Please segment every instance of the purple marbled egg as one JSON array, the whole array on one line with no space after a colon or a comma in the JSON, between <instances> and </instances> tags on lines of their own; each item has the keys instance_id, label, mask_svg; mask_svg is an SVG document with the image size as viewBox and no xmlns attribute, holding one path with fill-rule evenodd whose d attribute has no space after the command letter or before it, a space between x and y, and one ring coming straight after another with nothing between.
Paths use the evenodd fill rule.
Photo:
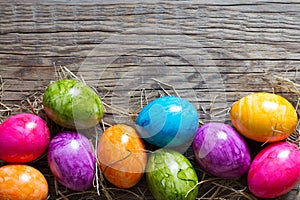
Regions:
<instances>
[{"instance_id":1,"label":"purple marbled egg","mask_svg":"<svg viewBox=\"0 0 300 200\"><path fill-rule=\"evenodd\" d=\"M218 177L225 178L237 178L243 175L248 169L251 161L249 149L244 139L240 136L238 132L229 125L222 123L207 123L201 127L197 130L196 135L193 142L193 150L197 161L203 169L212 174Z\"/></svg>"},{"instance_id":2,"label":"purple marbled egg","mask_svg":"<svg viewBox=\"0 0 300 200\"><path fill-rule=\"evenodd\" d=\"M92 145L88 138L78 133L74 132L62 132L57 135L50 141L48 153L48 161L51 171L58 181L65 186L71 190L80 191L86 190L92 186L93 180L95 175L96 159L95 155L93 151Z\"/></svg>"}]
</instances>

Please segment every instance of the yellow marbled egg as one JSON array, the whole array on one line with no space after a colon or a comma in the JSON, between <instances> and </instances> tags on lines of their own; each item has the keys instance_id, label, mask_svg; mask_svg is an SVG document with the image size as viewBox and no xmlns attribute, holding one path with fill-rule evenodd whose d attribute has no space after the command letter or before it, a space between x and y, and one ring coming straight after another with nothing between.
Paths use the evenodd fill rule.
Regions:
<instances>
[{"instance_id":1,"label":"yellow marbled egg","mask_svg":"<svg viewBox=\"0 0 300 200\"><path fill-rule=\"evenodd\" d=\"M258 93L250 94L238 100L232 107L230 113L230 117L232 122L234 126L241 134L250 139L260 142L274 142L286 139L290 134L294 131L297 124L298 118L295 108L293 106L288 100L281 96L270 93L260 92Z\"/></svg>"}]
</instances>

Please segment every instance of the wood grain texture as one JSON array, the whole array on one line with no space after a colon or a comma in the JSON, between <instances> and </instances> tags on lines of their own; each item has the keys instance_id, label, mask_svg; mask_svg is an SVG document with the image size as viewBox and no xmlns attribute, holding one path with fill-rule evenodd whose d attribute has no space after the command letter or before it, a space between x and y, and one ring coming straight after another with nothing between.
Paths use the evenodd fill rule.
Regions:
<instances>
[{"instance_id":1,"label":"wood grain texture","mask_svg":"<svg viewBox=\"0 0 300 200\"><path fill-rule=\"evenodd\" d=\"M0 1L0 75L5 83L4 87L5 91L1 98L5 102L18 103L35 91L43 91L50 82L56 79L55 68L65 66L78 75L83 77L89 85L101 89L106 88L103 92L108 102L126 109L130 109L131 97L139 94L142 88L149 91L160 88L153 78L173 85L181 96L188 98L199 108L209 109L212 100L216 99L215 107L228 107L239 98L251 92L262 91L272 92L272 86L265 81L269 74L275 74L299 83L300 46L300 3L296 1L246 1L210 1L136 1L86 1L45 1L30 3L10 2ZM143 181L134 191L145 192L145 199L151 199ZM299 196L296 189L282 199L297 199ZM277 90L296 104L295 96ZM200 113L204 121L208 120L205 113ZM52 200L57 197L51 188ZM114 123L116 119L111 116L109 122Z\"/></svg>"}]
</instances>

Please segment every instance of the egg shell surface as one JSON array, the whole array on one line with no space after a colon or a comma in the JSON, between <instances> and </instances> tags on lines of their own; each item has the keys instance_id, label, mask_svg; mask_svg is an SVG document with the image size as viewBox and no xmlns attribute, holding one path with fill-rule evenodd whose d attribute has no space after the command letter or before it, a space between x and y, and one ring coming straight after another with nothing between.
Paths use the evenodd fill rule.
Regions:
<instances>
[{"instance_id":1,"label":"egg shell surface","mask_svg":"<svg viewBox=\"0 0 300 200\"><path fill-rule=\"evenodd\" d=\"M300 180L300 152L297 146L293 144L286 142L278 142L269 145L257 154L252 163L249 170L248 175L248 186L251 192L258 197L263 198L274 198L278 197L287 193L295 187Z\"/></svg>"},{"instance_id":2,"label":"egg shell surface","mask_svg":"<svg viewBox=\"0 0 300 200\"><path fill-rule=\"evenodd\" d=\"M136 128L140 136L145 140L150 143L159 147L172 147L181 145L193 139L193 137L198 127L198 122L199 120L197 111L195 107L188 101L184 99L178 97L172 96L167 96L156 99L145 106L139 114L136 121Z\"/></svg>"},{"instance_id":3,"label":"egg shell surface","mask_svg":"<svg viewBox=\"0 0 300 200\"><path fill-rule=\"evenodd\" d=\"M206 124L202 126L198 129L196 134L192 145L194 153L196 160L200 165L203 169L217 177L226 178L237 178L243 175L248 169L250 165L251 159L249 149L247 144L240 134L233 128L229 125L222 123L218 123L212 122Z\"/></svg>"},{"instance_id":4,"label":"egg shell surface","mask_svg":"<svg viewBox=\"0 0 300 200\"><path fill-rule=\"evenodd\" d=\"M98 159L100 163L100 167L106 179L111 183L116 186L120 188L128 188L132 187L138 183L143 176L146 167L147 157L145 147L143 141L132 127L122 124L117 124L105 130L99 141L98 146Z\"/></svg>"},{"instance_id":5,"label":"egg shell surface","mask_svg":"<svg viewBox=\"0 0 300 200\"><path fill-rule=\"evenodd\" d=\"M21 113L8 117L0 126L0 159L10 163L25 163L30 162L36 159L42 155L45 151L48 146L50 139L50 132L48 127L44 120L38 116L33 114L27 113Z\"/></svg>"},{"instance_id":6,"label":"egg shell surface","mask_svg":"<svg viewBox=\"0 0 300 200\"><path fill-rule=\"evenodd\" d=\"M232 107L230 113L230 117L233 124L236 129L242 134L250 139L260 142L275 142L280 141L285 139L294 131L298 121L298 117L295 109L291 103L287 100L279 95L268 93L262 92L251 94L246 96L237 101Z\"/></svg>"},{"instance_id":7,"label":"egg shell surface","mask_svg":"<svg viewBox=\"0 0 300 200\"><path fill-rule=\"evenodd\" d=\"M152 194L156 200L193 200L197 198L198 192L198 186L197 188L198 178L194 168L188 159L177 151L166 149L159 149L150 155L147 165L146 170L146 178L147 184Z\"/></svg>"},{"instance_id":8,"label":"egg shell surface","mask_svg":"<svg viewBox=\"0 0 300 200\"><path fill-rule=\"evenodd\" d=\"M48 195L48 184L43 174L36 169L32 167L26 165L16 164L11 165L5 165L0 168L0 199L3 200L46 200Z\"/></svg>"},{"instance_id":9,"label":"egg shell surface","mask_svg":"<svg viewBox=\"0 0 300 200\"><path fill-rule=\"evenodd\" d=\"M88 138L76 132L70 132L66 131L58 134L50 141L48 153L48 162L51 171L58 181L63 185L72 190L77 191L83 191L91 187L93 183L94 175L95 177L96 159L92 145Z\"/></svg>"},{"instance_id":10,"label":"egg shell surface","mask_svg":"<svg viewBox=\"0 0 300 200\"><path fill-rule=\"evenodd\" d=\"M102 118L104 112L104 108L100 99L94 91L90 87L79 81L66 79L54 82L47 88L44 94L43 101L44 108L46 113L48 117L58 124L64 127L72 129L86 129L97 125Z\"/></svg>"}]
</instances>

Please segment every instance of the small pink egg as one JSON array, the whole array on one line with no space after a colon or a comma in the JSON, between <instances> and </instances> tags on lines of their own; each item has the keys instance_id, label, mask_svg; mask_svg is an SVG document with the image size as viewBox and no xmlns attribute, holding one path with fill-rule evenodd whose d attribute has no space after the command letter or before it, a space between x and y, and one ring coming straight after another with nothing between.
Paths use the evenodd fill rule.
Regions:
<instances>
[{"instance_id":1,"label":"small pink egg","mask_svg":"<svg viewBox=\"0 0 300 200\"><path fill-rule=\"evenodd\" d=\"M32 161L36 159L42 155L45 151L48 146L50 139L50 132L48 127L44 120L38 116L33 114L25 113L14 115L6 119L0 126L0 159L6 162L15 163L24 163Z\"/></svg>"},{"instance_id":2,"label":"small pink egg","mask_svg":"<svg viewBox=\"0 0 300 200\"><path fill-rule=\"evenodd\" d=\"M250 167L248 175L248 186L251 192L258 197L263 198L274 198L282 195L287 193L295 187L300 180L300 152L297 146L293 144L286 142L279 142L270 145L263 149L254 159Z\"/></svg>"}]
</instances>

